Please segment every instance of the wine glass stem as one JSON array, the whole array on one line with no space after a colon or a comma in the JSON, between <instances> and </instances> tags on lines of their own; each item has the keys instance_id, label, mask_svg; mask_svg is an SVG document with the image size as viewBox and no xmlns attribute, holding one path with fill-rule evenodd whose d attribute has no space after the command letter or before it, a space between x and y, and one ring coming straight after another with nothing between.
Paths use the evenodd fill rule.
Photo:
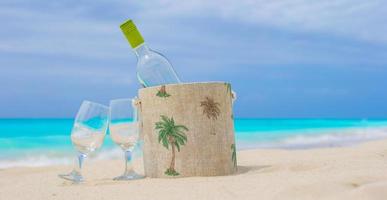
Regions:
<instances>
[{"instance_id":1,"label":"wine glass stem","mask_svg":"<svg viewBox=\"0 0 387 200\"><path fill-rule=\"evenodd\" d=\"M132 168L132 151L130 150L126 150L125 153L125 174L129 174L133 169Z\"/></svg>"},{"instance_id":2,"label":"wine glass stem","mask_svg":"<svg viewBox=\"0 0 387 200\"><path fill-rule=\"evenodd\" d=\"M80 175L81 175L82 165L83 167L83 162L86 157L86 154L80 153L78 153L78 161L76 166L74 170L76 172Z\"/></svg>"}]
</instances>

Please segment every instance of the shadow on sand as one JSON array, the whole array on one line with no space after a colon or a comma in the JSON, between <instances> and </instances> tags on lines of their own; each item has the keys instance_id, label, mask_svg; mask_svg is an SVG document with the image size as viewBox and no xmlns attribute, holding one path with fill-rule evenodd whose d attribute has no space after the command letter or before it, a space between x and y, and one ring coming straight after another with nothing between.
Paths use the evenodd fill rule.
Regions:
<instances>
[{"instance_id":1,"label":"shadow on sand","mask_svg":"<svg viewBox=\"0 0 387 200\"><path fill-rule=\"evenodd\" d=\"M273 166L267 165L255 165L253 166L238 166L238 169L236 174L235 175L243 174L248 173L262 172L266 172L268 168L269 169Z\"/></svg>"}]
</instances>

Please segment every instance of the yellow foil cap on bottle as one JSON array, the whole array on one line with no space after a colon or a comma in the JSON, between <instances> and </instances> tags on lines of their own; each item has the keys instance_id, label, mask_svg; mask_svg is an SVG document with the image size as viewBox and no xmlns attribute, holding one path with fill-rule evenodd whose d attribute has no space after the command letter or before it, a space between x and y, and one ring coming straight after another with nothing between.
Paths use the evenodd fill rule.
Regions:
<instances>
[{"instance_id":1,"label":"yellow foil cap on bottle","mask_svg":"<svg viewBox=\"0 0 387 200\"><path fill-rule=\"evenodd\" d=\"M127 21L123 23L120 27L125 36L130 44L132 48L135 48L141 44L144 43L144 40L137 28L133 21L131 20L127 20Z\"/></svg>"}]
</instances>

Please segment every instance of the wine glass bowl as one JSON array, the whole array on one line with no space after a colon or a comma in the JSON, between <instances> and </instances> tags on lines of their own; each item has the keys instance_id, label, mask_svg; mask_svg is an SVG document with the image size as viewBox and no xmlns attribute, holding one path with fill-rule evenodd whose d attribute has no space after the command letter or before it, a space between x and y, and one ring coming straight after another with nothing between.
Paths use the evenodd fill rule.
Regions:
<instances>
[{"instance_id":1,"label":"wine glass bowl","mask_svg":"<svg viewBox=\"0 0 387 200\"><path fill-rule=\"evenodd\" d=\"M95 151L96 149L100 148L103 142L106 133L100 130L96 130L86 127L83 125L79 124L75 124L71 135L71 140L77 151L86 154L88 154Z\"/></svg>"},{"instance_id":2,"label":"wine glass bowl","mask_svg":"<svg viewBox=\"0 0 387 200\"><path fill-rule=\"evenodd\" d=\"M129 122L127 123L115 124L111 124L110 127L110 135L113 141L118 145L125 151L128 150L133 150L139 138L138 134L139 130L139 123L137 122Z\"/></svg>"},{"instance_id":3,"label":"wine glass bowl","mask_svg":"<svg viewBox=\"0 0 387 200\"><path fill-rule=\"evenodd\" d=\"M64 179L69 180L75 183L83 182L84 180L81 171L84 159L92 152L96 150L101 147L105 137L108 125L108 114L109 108L101 104L95 103L88 101L84 101L81 106L77 114L73 127L71 134L71 141L78 153L78 157L77 162L72 172L68 174L62 174L58 176Z\"/></svg>"},{"instance_id":4,"label":"wine glass bowl","mask_svg":"<svg viewBox=\"0 0 387 200\"><path fill-rule=\"evenodd\" d=\"M139 137L139 124L137 116L137 109L134 99L118 99L110 101L110 126L109 124L110 135L112 139L117 145L121 147L125 154L125 169L124 173L120 176L114 178L114 180L129 180L138 179L143 177L135 172L132 167L132 153L138 141Z\"/></svg>"}]
</instances>

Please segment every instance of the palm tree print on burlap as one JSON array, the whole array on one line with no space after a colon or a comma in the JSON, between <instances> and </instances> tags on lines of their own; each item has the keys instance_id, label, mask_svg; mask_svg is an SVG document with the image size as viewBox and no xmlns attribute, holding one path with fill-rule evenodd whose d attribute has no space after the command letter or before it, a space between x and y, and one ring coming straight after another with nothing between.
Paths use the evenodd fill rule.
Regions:
<instances>
[{"instance_id":1,"label":"palm tree print on burlap","mask_svg":"<svg viewBox=\"0 0 387 200\"><path fill-rule=\"evenodd\" d=\"M187 127L183 125L176 125L174 120L173 117L169 118L167 116L161 115L161 121L155 123L156 126L155 129L158 130L159 135L158 138L158 142L162 144L165 148L169 150L171 146L172 155L170 165L164 173L167 175L172 176L178 176L179 174L175 169L175 164L176 148L179 153L180 151L181 146L185 145L187 141L187 137L185 133L185 131L189 131Z\"/></svg>"},{"instance_id":2,"label":"palm tree print on burlap","mask_svg":"<svg viewBox=\"0 0 387 200\"><path fill-rule=\"evenodd\" d=\"M234 165L235 169L237 167L237 163L236 152L236 148L235 144L232 144L231 146L232 156L231 154L232 161Z\"/></svg>"},{"instance_id":3,"label":"palm tree print on burlap","mask_svg":"<svg viewBox=\"0 0 387 200\"><path fill-rule=\"evenodd\" d=\"M166 92L166 86L164 85L162 86L161 87L157 93L156 96L165 98L171 96L171 95Z\"/></svg>"},{"instance_id":4,"label":"palm tree print on burlap","mask_svg":"<svg viewBox=\"0 0 387 200\"><path fill-rule=\"evenodd\" d=\"M227 93L229 93L232 98L232 93L231 84L229 83L225 83L226 87Z\"/></svg>"},{"instance_id":5,"label":"palm tree print on burlap","mask_svg":"<svg viewBox=\"0 0 387 200\"><path fill-rule=\"evenodd\" d=\"M203 109L203 114L204 114L210 119L216 120L220 114L220 110L219 108L220 104L216 102L211 98L207 96L205 100L201 102L201 106Z\"/></svg>"},{"instance_id":6,"label":"palm tree print on burlap","mask_svg":"<svg viewBox=\"0 0 387 200\"><path fill-rule=\"evenodd\" d=\"M226 92L230 94L230 96L232 103L232 105L235 100L236 96L235 96L236 94L232 91L231 86L231 84L229 83L224 83L226 87ZM231 113L231 119L234 119L233 113Z\"/></svg>"}]
</instances>

